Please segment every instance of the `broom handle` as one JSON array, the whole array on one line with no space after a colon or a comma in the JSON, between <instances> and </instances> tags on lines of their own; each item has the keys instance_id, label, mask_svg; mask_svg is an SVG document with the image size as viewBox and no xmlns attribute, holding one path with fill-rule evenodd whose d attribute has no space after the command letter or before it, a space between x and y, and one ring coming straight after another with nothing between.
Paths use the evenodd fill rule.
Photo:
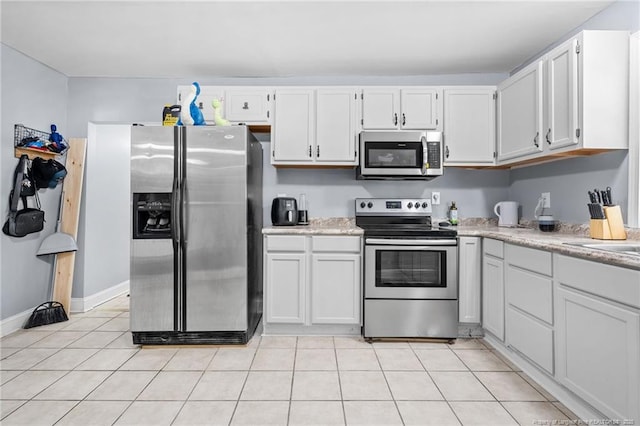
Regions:
<instances>
[{"instance_id":1,"label":"broom handle","mask_svg":"<svg viewBox=\"0 0 640 426\"><path fill-rule=\"evenodd\" d=\"M58 232L61 224L62 213L63 209L64 199L64 186L61 191L59 207L58 212L58 216L56 225L55 232Z\"/></svg>"}]
</instances>

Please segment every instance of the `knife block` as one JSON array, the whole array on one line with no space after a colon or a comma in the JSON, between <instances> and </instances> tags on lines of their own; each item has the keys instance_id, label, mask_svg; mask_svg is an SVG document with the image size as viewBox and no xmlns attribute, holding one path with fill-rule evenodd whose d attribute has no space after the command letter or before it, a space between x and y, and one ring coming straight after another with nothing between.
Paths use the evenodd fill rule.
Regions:
<instances>
[{"instance_id":1,"label":"knife block","mask_svg":"<svg viewBox=\"0 0 640 426\"><path fill-rule=\"evenodd\" d=\"M609 206L604 208L605 215L606 219L590 219L590 237L595 239L608 240L626 240L626 232L624 228L620 206Z\"/></svg>"}]
</instances>

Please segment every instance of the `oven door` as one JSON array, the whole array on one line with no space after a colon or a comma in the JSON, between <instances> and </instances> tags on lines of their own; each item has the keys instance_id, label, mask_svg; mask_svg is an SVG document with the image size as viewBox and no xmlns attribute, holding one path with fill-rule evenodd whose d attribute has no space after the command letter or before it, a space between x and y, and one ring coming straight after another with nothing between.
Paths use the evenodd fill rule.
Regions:
<instances>
[{"instance_id":1,"label":"oven door","mask_svg":"<svg viewBox=\"0 0 640 426\"><path fill-rule=\"evenodd\" d=\"M365 238L365 244L364 275L365 299L457 299L458 292L457 277L457 239L432 240Z\"/></svg>"}]
</instances>

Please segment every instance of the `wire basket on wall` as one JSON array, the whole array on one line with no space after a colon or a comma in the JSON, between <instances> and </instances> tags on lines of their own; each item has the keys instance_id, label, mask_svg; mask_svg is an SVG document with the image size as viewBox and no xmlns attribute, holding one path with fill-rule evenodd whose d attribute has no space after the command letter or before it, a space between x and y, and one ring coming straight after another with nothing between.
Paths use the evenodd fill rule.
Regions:
<instances>
[{"instance_id":1,"label":"wire basket on wall","mask_svg":"<svg viewBox=\"0 0 640 426\"><path fill-rule=\"evenodd\" d=\"M68 143L64 138L61 143L54 143L49 141L50 133L27 127L21 124L15 124L14 129L14 146L17 151L26 151L34 156L39 153L41 156L50 158L50 157L58 155L64 155L68 149Z\"/></svg>"}]
</instances>

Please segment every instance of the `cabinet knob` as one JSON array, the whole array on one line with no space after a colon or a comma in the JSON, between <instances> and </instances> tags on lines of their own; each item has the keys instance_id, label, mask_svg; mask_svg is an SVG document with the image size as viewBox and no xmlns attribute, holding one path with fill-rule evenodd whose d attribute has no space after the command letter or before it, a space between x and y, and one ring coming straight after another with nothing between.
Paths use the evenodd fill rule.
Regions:
<instances>
[{"instance_id":1,"label":"cabinet knob","mask_svg":"<svg viewBox=\"0 0 640 426\"><path fill-rule=\"evenodd\" d=\"M312 155L312 149L311 145L309 145L308 151L308 155L311 159Z\"/></svg>"},{"instance_id":2,"label":"cabinet knob","mask_svg":"<svg viewBox=\"0 0 640 426\"><path fill-rule=\"evenodd\" d=\"M398 118L397 113L394 113L394 125L397 125L398 123Z\"/></svg>"},{"instance_id":3,"label":"cabinet knob","mask_svg":"<svg viewBox=\"0 0 640 426\"><path fill-rule=\"evenodd\" d=\"M448 146L446 146L445 149L445 157L448 158L449 158L449 154L450 154Z\"/></svg>"},{"instance_id":4,"label":"cabinet knob","mask_svg":"<svg viewBox=\"0 0 640 426\"><path fill-rule=\"evenodd\" d=\"M550 135L551 131L550 127L547 132L545 138L547 143L550 145L551 145Z\"/></svg>"},{"instance_id":5,"label":"cabinet knob","mask_svg":"<svg viewBox=\"0 0 640 426\"><path fill-rule=\"evenodd\" d=\"M535 148L539 148L538 138L539 136L539 132L537 132L536 135L533 140L534 144L537 147Z\"/></svg>"},{"instance_id":6,"label":"cabinet knob","mask_svg":"<svg viewBox=\"0 0 640 426\"><path fill-rule=\"evenodd\" d=\"M404 112L402 115L402 125L404 126L406 123L406 118Z\"/></svg>"},{"instance_id":7,"label":"cabinet knob","mask_svg":"<svg viewBox=\"0 0 640 426\"><path fill-rule=\"evenodd\" d=\"M320 156L320 151L319 146L318 144L316 151L316 157L319 158Z\"/></svg>"}]
</instances>

